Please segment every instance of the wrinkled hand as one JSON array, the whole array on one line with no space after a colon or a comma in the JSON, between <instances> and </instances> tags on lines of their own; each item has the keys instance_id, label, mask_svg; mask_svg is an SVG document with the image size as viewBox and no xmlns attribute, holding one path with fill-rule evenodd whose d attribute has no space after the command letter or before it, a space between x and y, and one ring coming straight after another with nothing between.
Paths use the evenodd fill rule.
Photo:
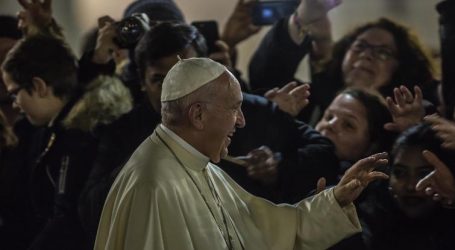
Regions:
<instances>
[{"instance_id":1,"label":"wrinkled hand","mask_svg":"<svg viewBox=\"0 0 455 250\"><path fill-rule=\"evenodd\" d=\"M114 43L114 39L116 35L115 25L114 24L115 20L108 16L103 16L98 19L98 34L95 48L92 60L94 63L101 64L106 64L114 58L115 53L119 50L118 46Z\"/></svg>"},{"instance_id":2,"label":"wrinkled hand","mask_svg":"<svg viewBox=\"0 0 455 250\"><path fill-rule=\"evenodd\" d=\"M446 119L443 118L435 114L428 116L424 117L424 121L431 123L432 127L432 129L436 132L436 136L440 138L443 142L441 146L448 149L455 150L455 123Z\"/></svg>"},{"instance_id":3,"label":"wrinkled hand","mask_svg":"<svg viewBox=\"0 0 455 250\"><path fill-rule=\"evenodd\" d=\"M49 26L52 22L52 0L18 0L19 4L24 8L17 14L19 20L18 24L18 28L22 30L22 31L25 36L29 36L35 34Z\"/></svg>"},{"instance_id":4,"label":"wrinkled hand","mask_svg":"<svg viewBox=\"0 0 455 250\"><path fill-rule=\"evenodd\" d=\"M298 16L299 16L303 25L308 25L319 20L326 17L327 13L332 9L342 3L342 0L301 0L301 2L297 9Z\"/></svg>"},{"instance_id":5,"label":"wrinkled hand","mask_svg":"<svg viewBox=\"0 0 455 250\"><path fill-rule=\"evenodd\" d=\"M210 54L209 57L209 58L222 64L228 68L228 69L232 68L232 63L231 58L229 52L229 46L224 41L220 40L219 40L215 42L215 44L219 50L215 52Z\"/></svg>"},{"instance_id":6,"label":"wrinkled hand","mask_svg":"<svg viewBox=\"0 0 455 250\"><path fill-rule=\"evenodd\" d=\"M388 163L387 157L388 157L387 153L378 153L366 158L360 160L355 163L352 167L347 170L340 181L337 185L334 190L334 194L336 199L341 207L343 207L349 204L354 201L367 186L371 182L378 179L387 179L388 175L378 171L374 171L375 168L384 165Z\"/></svg>"},{"instance_id":7,"label":"wrinkled hand","mask_svg":"<svg viewBox=\"0 0 455 250\"><path fill-rule=\"evenodd\" d=\"M276 88L270 90L266 92L264 96L269 100L275 102L281 110L289 114L295 118L301 111L309 102L308 98L310 95L310 84L304 84L300 86L295 82L291 82L286 85L280 89Z\"/></svg>"},{"instance_id":8,"label":"wrinkled hand","mask_svg":"<svg viewBox=\"0 0 455 250\"><path fill-rule=\"evenodd\" d=\"M425 190L426 195L432 196L434 200L439 201L444 205L453 206L455 201L455 181L454 177L447 166L433 153L425 149L422 153L424 158L434 167L433 171L418 182L416 186L416 191Z\"/></svg>"},{"instance_id":9,"label":"wrinkled hand","mask_svg":"<svg viewBox=\"0 0 455 250\"><path fill-rule=\"evenodd\" d=\"M384 124L384 128L387 130L397 132L401 132L421 122L425 114L425 111L422 102L422 93L421 89L417 86L414 87L415 96L413 96L409 89L404 86L400 86L400 88L394 88L394 100L390 97L386 98L388 108L393 118L393 122Z\"/></svg>"},{"instance_id":10,"label":"wrinkled hand","mask_svg":"<svg viewBox=\"0 0 455 250\"><path fill-rule=\"evenodd\" d=\"M251 13L251 9L254 3L254 1L239 0L234 10L225 25L223 32L221 36L221 40L225 41L229 46L232 50L237 44L255 34L260 30L260 27L253 25L252 20Z\"/></svg>"},{"instance_id":11,"label":"wrinkled hand","mask_svg":"<svg viewBox=\"0 0 455 250\"><path fill-rule=\"evenodd\" d=\"M262 146L249 152L247 156L241 158L247 163L246 166L247 172L250 177L256 180L260 181L264 184L270 185L275 183L277 178L277 169L278 165L281 160L281 154L277 153L274 154L267 146Z\"/></svg>"}]
</instances>

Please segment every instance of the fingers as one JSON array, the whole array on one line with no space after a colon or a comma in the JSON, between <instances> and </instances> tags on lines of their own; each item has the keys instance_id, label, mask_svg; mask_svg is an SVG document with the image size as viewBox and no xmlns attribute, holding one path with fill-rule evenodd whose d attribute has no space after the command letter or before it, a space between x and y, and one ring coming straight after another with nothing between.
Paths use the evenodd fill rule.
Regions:
<instances>
[{"instance_id":1,"label":"fingers","mask_svg":"<svg viewBox=\"0 0 455 250\"><path fill-rule=\"evenodd\" d=\"M279 88L277 87L274 88L268 91L264 94L264 98L265 97L271 101L273 101L272 98L273 100L274 96L275 98L278 93Z\"/></svg>"},{"instance_id":2,"label":"fingers","mask_svg":"<svg viewBox=\"0 0 455 250\"><path fill-rule=\"evenodd\" d=\"M394 94L394 99L397 105L402 106L404 106L406 102L405 99L404 95L402 94L400 89L398 88L394 88L393 92Z\"/></svg>"},{"instance_id":3,"label":"fingers","mask_svg":"<svg viewBox=\"0 0 455 250\"><path fill-rule=\"evenodd\" d=\"M378 171L373 171L369 173L368 174L368 178L367 183L372 182L370 181L382 179L385 180L389 178L390 177L386 174L382 172Z\"/></svg>"},{"instance_id":4,"label":"fingers","mask_svg":"<svg viewBox=\"0 0 455 250\"><path fill-rule=\"evenodd\" d=\"M399 110L397 106L391 97L386 97L386 103L389 110L392 115L395 116L399 113Z\"/></svg>"},{"instance_id":5,"label":"fingers","mask_svg":"<svg viewBox=\"0 0 455 250\"><path fill-rule=\"evenodd\" d=\"M102 28L109 23L114 23L115 21L114 19L107 15L103 16L98 18L98 28L100 29Z\"/></svg>"},{"instance_id":6,"label":"fingers","mask_svg":"<svg viewBox=\"0 0 455 250\"><path fill-rule=\"evenodd\" d=\"M449 171L448 168L435 154L428 150L424 150L422 153L423 156L428 163L429 163L434 167L436 171L445 172Z\"/></svg>"},{"instance_id":7,"label":"fingers","mask_svg":"<svg viewBox=\"0 0 455 250\"><path fill-rule=\"evenodd\" d=\"M297 82L293 81L291 82L290 82L280 89L279 90L278 92L281 93L288 93L292 90L297 86Z\"/></svg>"},{"instance_id":8,"label":"fingers","mask_svg":"<svg viewBox=\"0 0 455 250\"><path fill-rule=\"evenodd\" d=\"M414 95L415 101L415 102L422 103L423 98L423 94L421 89L419 88L421 87L415 86L414 89L415 97Z\"/></svg>"},{"instance_id":9,"label":"fingers","mask_svg":"<svg viewBox=\"0 0 455 250\"><path fill-rule=\"evenodd\" d=\"M310 96L310 90L309 92L310 86L309 84L304 84L299 86L298 86L293 89L289 92L289 94L295 96L297 98L306 98Z\"/></svg>"},{"instance_id":10,"label":"fingers","mask_svg":"<svg viewBox=\"0 0 455 250\"><path fill-rule=\"evenodd\" d=\"M316 193L317 194L323 191L326 187L326 179L324 177L320 177L322 178L319 178L317 182Z\"/></svg>"},{"instance_id":11,"label":"fingers","mask_svg":"<svg viewBox=\"0 0 455 250\"><path fill-rule=\"evenodd\" d=\"M401 94L403 97L405 102L408 103L412 103L414 100L414 98L410 90L404 86L400 86L400 90Z\"/></svg>"},{"instance_id":12,"label":"fingers","mask_svg":"<svg viewBox=\"0 0 455 250\"><path fill-rule=\"evenodd\" d=\"M276 87L276 88L270 90L265 93L264 96L269 99L269 100L274 98L277 95L279 88Z\"/></svg>"},{"instance_id":13,"label":"fingers","mask_svg":"<svg viewBox=\"0 0 455 250\"><path fill-rule=\"evenodd\" d=\"M375 167L375 165L380 165L387 164L388 158L387 160L388 155L386 152L382 152L380 153L374 154L366 158L364 158L358 161L355 165L366 166L372 165L371 168Z\"/></svg>"}]
</instances>

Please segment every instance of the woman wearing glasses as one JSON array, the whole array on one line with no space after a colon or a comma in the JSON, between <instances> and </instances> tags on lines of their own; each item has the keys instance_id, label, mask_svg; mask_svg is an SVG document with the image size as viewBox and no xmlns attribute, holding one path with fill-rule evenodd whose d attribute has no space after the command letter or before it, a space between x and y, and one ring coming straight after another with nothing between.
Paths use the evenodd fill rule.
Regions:
<instances>
[{"instance_id":1,"label":"woman wearing glasses","mask_svg":"<svg viewBox=\"0 0 455 250\"><path fill-rule=\"evenodd\" d=\"M331 52L325 50L331 59L325 62L315 60L315 43L322 38L311 35L322 33L314 31L324 26L315 26L316 22L305 25L300 17L306 13L300 13L299 9L288 19L279 21L268 33L255 53L250 64L250 85L253 91L262 92L277 86L293 80L298 65L303 57L309 53L311 63L311 95L309 99L310 103L299 116L303 121L315 123L340 89L347 87L364 87L376 89L384 96L393 96L393 89L401 85L411 89L416 85L422 88L425 99L437 105L433 64L415 35L407 28L389 19L385 18L359 26L335 43ZM298 40L295 34L299 29L305 38ZM330 25L325 25L326 29L330 30ZM322 19L328 21L324 15Z\"/></svg>"}]
</instances>

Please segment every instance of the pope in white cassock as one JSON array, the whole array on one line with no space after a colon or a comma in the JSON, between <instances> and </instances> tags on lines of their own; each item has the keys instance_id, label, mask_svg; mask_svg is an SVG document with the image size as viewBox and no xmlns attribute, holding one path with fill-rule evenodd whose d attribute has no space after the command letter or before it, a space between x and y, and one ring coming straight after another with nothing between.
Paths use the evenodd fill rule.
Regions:
<instances>
[{"instance_id":1,"label":"pope in white cassock","mask_svg":"<svg viewBox=\"0 0 455 250\"><path fill-rule=\"evenodd\" d=\"M105 202L94 249L119 249L132 250L143 249L196 250L240 249L257 250L325 249L344 238L356 233L361 230L354 206L352 202L371 180L388 177L372 169L387 162L385 154L378 154L360 161L351 168L336 187L326 190L295 205L277 205L246 192L215 164L227 154L227 148L236 129L246 125L241 109L242 96L239 84L230 72L222 65L206 58L193 58L179 61L168 73L162 86L162 122L148 138L138 147L116 179Z\"/></svg>"}]
</instances>

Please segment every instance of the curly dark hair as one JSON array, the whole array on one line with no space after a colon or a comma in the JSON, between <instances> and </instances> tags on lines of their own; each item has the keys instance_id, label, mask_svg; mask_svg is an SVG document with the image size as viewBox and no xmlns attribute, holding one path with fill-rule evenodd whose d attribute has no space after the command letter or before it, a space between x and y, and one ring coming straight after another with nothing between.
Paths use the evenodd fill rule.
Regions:
<instances>
[{"instance_id":1,"label":"curly dark hair","mask_svg":"<svg viewBox=\"0 0 455 250\"><path fill-rule=\"evenodd\" d=\"M346 53L357 37L372 28L379 28L387 31L391 33L397 46L397 59L399 65L389 84L378 89L383 96L391 96L394 88L398 86L403 85L412 90L414 85L420 86L424 89L433 89L435 84L434 77L434 66L432 60L419 41L417 37L410 29L387 18L380 18L379 20L367 23L358 27L340 39L334 46L332 55L332 59L327 66L328 72L332 79L339 81L343 81L342 68L342 64ZM433 102L433 97L430 98Z\"/></svg>"}]
</instances>

